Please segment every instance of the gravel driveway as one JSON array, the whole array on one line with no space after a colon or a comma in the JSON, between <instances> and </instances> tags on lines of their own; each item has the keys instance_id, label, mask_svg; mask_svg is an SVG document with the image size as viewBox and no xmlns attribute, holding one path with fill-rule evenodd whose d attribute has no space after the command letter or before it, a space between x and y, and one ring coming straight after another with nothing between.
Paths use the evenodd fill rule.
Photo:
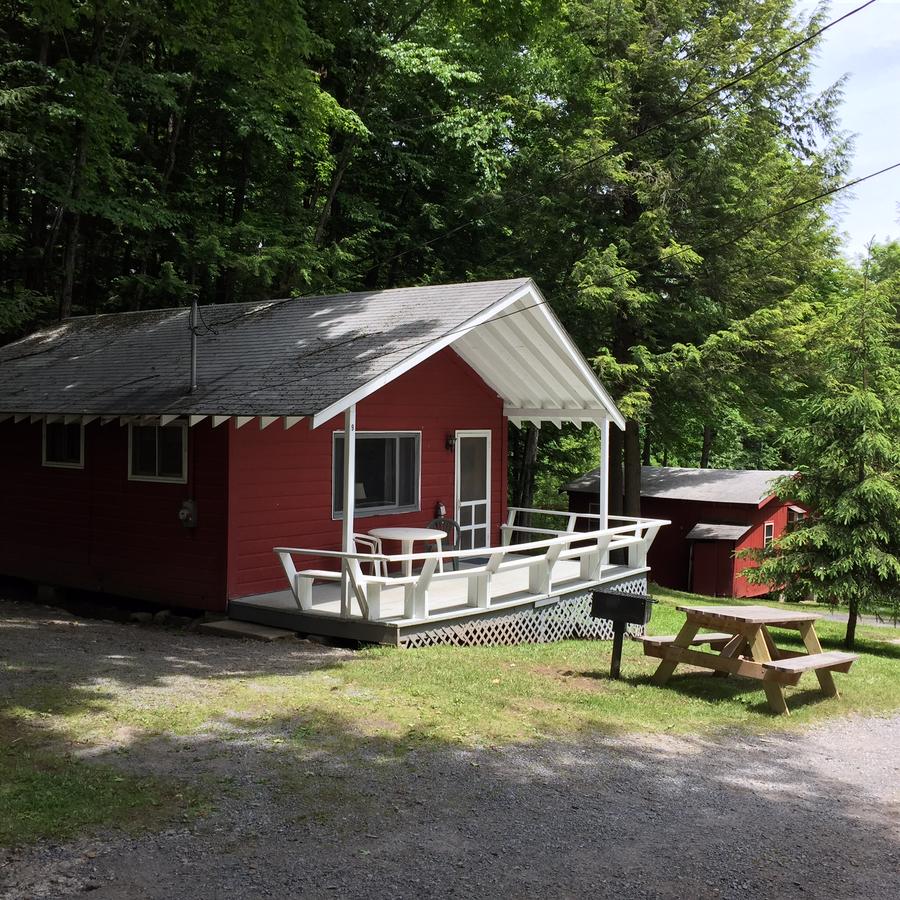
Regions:
<instances>
[{"instance_id":1,"label":"gravel driveway","mask_svg":"<svg viewBox=\"0 0 900 900\"><path fill-rule=\"evenodd\" d=\"M116 832L0 853L0 898L68 897L85 893L110 900L287 897L466 897L779 898L783 897L884 898L900 896L900 717L838 721L815 730L764 737L744 734L688 739L670 736L603 736L504 748L421 750L405 753L376 752L351 759L339 752L296 760L297 792L272 777L273 749L254 742L218 741L211 734L147 743L131 752L135 767L184 775L227 771L235 777L207 817L163 832L130 836ZM137 658L140 664L121 673L127 690L175 683L184 667L210 674L289 671L327 663L348 653L299 641L268 645L100 622L82 628L44 608L1 602L0 633L0 653L13 663L1 678L58 678L73 683L98 676L98 659Z\"/></svg>"}]
</instances>

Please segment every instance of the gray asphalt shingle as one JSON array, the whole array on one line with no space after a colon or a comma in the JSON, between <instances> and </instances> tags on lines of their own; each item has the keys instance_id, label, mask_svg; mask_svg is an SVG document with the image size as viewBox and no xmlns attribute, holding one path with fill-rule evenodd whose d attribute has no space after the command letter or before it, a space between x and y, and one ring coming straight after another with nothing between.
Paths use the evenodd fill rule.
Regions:
<instances>
[{"instance_id":1,"label":"gray asphalt shingle","mask_svg":"<svg viewBox=\"0 0 900 900\"><path fill-rule=\"evenodd\" d=\"M641 495L658 498L757 505L772 493L772 482L779 478L796 474L789 470L739 470L644 466L641 471ZM580 492L599 491L599 467L566 484L561 490Z\"/></svg>"},{"instance_id":2,"label":"gray asphalt shingle","mask_svg":"<svg viewBox=\"0 0 900 900\"><path fill-rule=\"evenodd\" d=\"M198 391L189 393L190 348L189 309L184 308L73 318L0 349L0 412L99 415L206 414L311 416L368 383L424 347L450 333L530 280L516 279L352 293L254 303L203 306L198 349Z\"/></svg>"},{"instance_id":3,"label":"gray asphalt shingle","mask_svg":"<svg viewBox=\"0 0 900 900\"><path fill-rule=\"evenodd\" d=\"M685 537L688 540L710 540L737 541L750 529L750 525L733 525L714 523L697 523L688 533Z\"/></svg>"}]
</instances>

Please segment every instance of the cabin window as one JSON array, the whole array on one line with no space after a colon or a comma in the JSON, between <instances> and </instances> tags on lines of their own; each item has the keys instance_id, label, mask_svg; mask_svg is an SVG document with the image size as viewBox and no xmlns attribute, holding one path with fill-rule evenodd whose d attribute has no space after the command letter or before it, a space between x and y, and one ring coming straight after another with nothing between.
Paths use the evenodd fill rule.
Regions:
<instances>
[{"instance_id":1,"label":"cabin window","mask_svg":"<svg viewBox=\"0 0 900 900\"><path fill-rule=\"evenodd\" d=\"M774 538L774 522L765 522L764 529L764 548L767 549L772 545Z\"/></svg>"},{"instance_id":2,"label":"cabin window","mask_svg":"<svg viewBox=\"0 0 900 900\"><path fill-rule=\"evenodd\" d=\"M83 425L79 422L67 424L60 422L49 423L45 422L43 428L43 440L42 461L44 466L72 468L83 468L84 462L84 434Z\"/></svg>"},{"instance_id":3,"label":"cabin window","mask_svg":"<svg viewBox=\"0 0 900 900\"><path fill-rule=\"evenodd\" d=\"M184 424L177 423L164 426L142 425L129 425L129 479L185 483L187 468L187 430Z\"/></svg>"},{"instance_id":4,"label":"cabin window","mask_svg":"<svg viewBox=\"0 0 900 900\"><path fill-rule=\"evenodd\" d=\"M355 511L358 516L419 510L420 459L420 433L382 433L358 432L356 436L355 485ZM342 431L334 434L333 457L333 514L335 518L343 517L343 465L344 439Z\"/></svg>"}]
</instances>

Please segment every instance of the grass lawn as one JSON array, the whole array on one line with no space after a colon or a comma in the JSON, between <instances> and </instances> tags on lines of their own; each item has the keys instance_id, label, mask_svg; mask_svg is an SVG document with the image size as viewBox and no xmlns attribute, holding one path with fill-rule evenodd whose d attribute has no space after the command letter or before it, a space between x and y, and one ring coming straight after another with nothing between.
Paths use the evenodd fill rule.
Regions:
<instances>
[{"instance_id":1,"label":"grass lawn","mask_svg":"<svg viewBox=\"0 0 900 900\"><path fill-rule=\"evenodd\" d=\"M292 674L238 673L217 676L205 671L145 685L88 678L74 685L52 678L13 693L0 721L5 731L0 757L0 842L17 842L41 836L64 836L94 824L148 822L191 809L198 799L182 780L144 777L139 760L157 752L159 736L221 748L248 741L273 754L265 776L283 774L285 790L298 790L298 766L325 753L352 760L375 753L393 757L424 747L487 746L626 731L704 733L741 728L754 730L789 729L841 715L886 713L900 708L900 629L859 626L857 649L862 655L849 675L836 675L841 699L822 698L813 674L807 673L796 688L786 688L791 717L770 715L758 683L736 678L716 678L682 666L664 689L649 682L658 660L644 657L639 642L626 642L620 682L608 679L611 643L583 641L470 649L439 647L413 651L372 648ZM675 633L684 618L674 607L679 602L717 602L658 588L650 633ZM822 620L816 627L825 648L839 647L845 625ZM101 748L107 763L73 758L73 752ZM774 632L777 643L800 646L795 632Z\"/></svg>"},{"instance_id":2,"label":"grass lawn","mask_svg":"<svg viewBox=\"0 0 900 900\"><path fill-rule=\"evenodd\" d=\"M174 785L171 781L131 776L111 766L82 761L46 748L32 735L25 737L20 730L17 738L6 735L0 746L0 845L21 843L44 837L62 838L77 835L89 826L114 824L148 827L165 821L185 806L186 797L192 793L187 788Z\"/></svg>"}]
</instances>

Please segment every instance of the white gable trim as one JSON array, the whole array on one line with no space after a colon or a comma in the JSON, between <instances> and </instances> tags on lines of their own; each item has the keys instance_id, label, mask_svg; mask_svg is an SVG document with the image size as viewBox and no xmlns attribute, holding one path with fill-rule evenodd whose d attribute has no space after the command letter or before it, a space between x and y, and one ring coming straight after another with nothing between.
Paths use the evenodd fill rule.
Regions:
<instances>
[{"instance_id":1,"label":"white gable trim","mask_svg":"<svg viewBox=\"0 0 900 900\"><path fill-rule=\"evenodd\" d=\"M571 368L595 396L599 409L571 409L545 410L547 420L581 422L589 416L593 422L608 416L619 428L624 429L624 419L607 392L584 360L571 338L567 335L533 280L529 279L526 283L516 288L486 309L463 324L425 346L379 376L310 417L310 428L314 429L336 417L446 347L450 346L477 327L490 321L521 299L527 298L533 301L528 305L542 316L554 338L563 349ZM478 365L467 359L467 363L480 374ZM487 372L482 376L491 379Z\"/></svg>"},{"instance_id":2,"label":"white gable trim","mask_svg":"<svg viewBox=\"0 0 900 900\"><path fill-rule=\"evenodd\" d=\"M568 352L568 356L585 380L596 392L610 418L621 430L625 430L625 420L612 398L593 371L586 363L581 353L565 330L549 304L535 284L534 291L543 303L536 309L545 318L559 341Z\"/></svg>"},{"instance_id":3,"label":"white gable trim","mask_svg":"<svg viewBox=\"0 0 900 900\"><path fill-rule=\"evenodd\" d=\"M310 428L314 429L333 418L364 398L370 395L452 343L462 335L493 317L523 296L530 294L534 295L535 289L534 283L529 279L527 283L512 291L483 311L452 331L430 343L405 359L381 375L315 414L310 420Z\"/></svg>"}]
</instances>

